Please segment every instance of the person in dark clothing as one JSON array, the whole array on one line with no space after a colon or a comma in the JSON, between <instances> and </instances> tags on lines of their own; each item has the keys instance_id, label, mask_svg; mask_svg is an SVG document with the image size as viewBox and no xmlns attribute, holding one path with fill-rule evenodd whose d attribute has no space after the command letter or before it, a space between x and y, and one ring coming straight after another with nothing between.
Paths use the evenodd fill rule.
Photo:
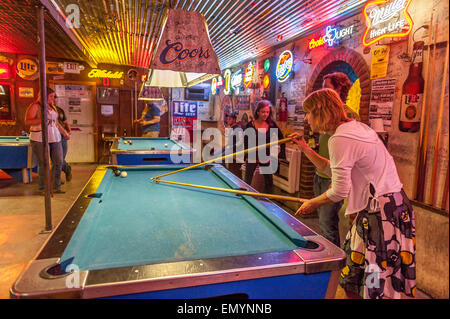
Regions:
<instances>
[{"instance_id":1,"label":"person in dark clothing","mask_svg":"<svg viewBox=\"0 0 450 319\"><path fill-rule=\"evenodd\" d=\"M63 153L63 163L62 170L65 174L67 183L68 182L70 182L72 178L71 167L66 161L65 158L67 154L68 149L68 145L66 135L64 135L62 131L61 134L61 142ZM55 106L57 110L58 114L58 121L62 128L64 128L70 137L71 129L64 111L63 109L57 106Z\"/></svg>"},{"instance_id":2,"label":"person in dark clothing","mask_svg":"<svg viewBox=\"0 0 450 319\"><path fill-rule=\"evenodd\" d=\"M249 149L257 146L266 144L274 141L283 139L283 135L273 119L273 107L270 101L266 100L260 100L257 105L254 114L254 120L248 123L244 135L244 149ZM255 170L259 165L261 174L264 176L264 193L271 193L273 185L273 173L277 172L279 168L278 162L278 158L286 159L284 142L283 144L265 148L265 156L260 155L264 155L264 151L259 149L256 151L250 152L245 155L246 166L245 175L245 183L251 185ZM279 150L278 154L273 154L277 151L270 150Z\"/></svg>"}]
</instances>

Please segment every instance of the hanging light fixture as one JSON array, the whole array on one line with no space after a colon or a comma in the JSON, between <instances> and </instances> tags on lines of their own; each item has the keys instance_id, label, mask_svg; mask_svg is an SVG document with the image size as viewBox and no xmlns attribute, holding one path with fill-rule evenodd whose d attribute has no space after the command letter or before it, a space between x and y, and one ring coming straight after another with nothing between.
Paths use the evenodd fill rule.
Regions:
<instances>
[{"instance_id":1,"label":"hanging light fixture","mask_svg":"<svg viewBox=\"0 0 450 319\"><path fill-rule=\"evenodd\" d=\"M206 21L203 15L194 11L187 11L180 9L168 9L167 14L162 24L162 31L157 43L155 52L150 63L148 76L145 85L153 87L188 87L207 80L221 74L218 59L210 40Z\"/></svg>"}]
</instances>

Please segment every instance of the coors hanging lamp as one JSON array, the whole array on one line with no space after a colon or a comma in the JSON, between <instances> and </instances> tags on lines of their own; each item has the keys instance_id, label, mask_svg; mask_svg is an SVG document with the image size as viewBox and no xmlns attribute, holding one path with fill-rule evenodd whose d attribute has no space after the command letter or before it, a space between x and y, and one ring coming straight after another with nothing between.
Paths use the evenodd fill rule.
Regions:
<instances>
[{"instance_id":1,"label":"coors hanging lamp","mask_svg":"<svg viewBox=\"0 0 450 319\"><path fill-rule=\"evenodd\" d=\"M162 24L162 31L156 45L156 49L149 66L149 72L145 85L153 87L188 87L212 78L221 74L217 56L210 41L206 20L202 14L194 11L187 11L180 9L173 9L169 8Z\"/></svg>"}]
</instances>

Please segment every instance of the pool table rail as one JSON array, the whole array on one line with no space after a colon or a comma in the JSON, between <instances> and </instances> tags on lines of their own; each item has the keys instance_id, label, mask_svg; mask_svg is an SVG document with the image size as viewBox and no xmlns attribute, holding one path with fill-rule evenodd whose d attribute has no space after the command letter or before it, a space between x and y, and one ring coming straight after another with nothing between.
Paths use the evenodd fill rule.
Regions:
<instances>
[{"instance_id":1,"label":"pool table rail","mask_svg":"<svg viewBox=\"0 0 450 319\"><path fill-rule=\"evenodd\" d=\"M215 284L289 275L313 275L320 272L331 273L327 291L327 297L333 297L335 292L340 269L344 266L346 257L344 252L330 242L307 227L294 217L267 199L257 198L258 202L309 242L317 244L309 247L283 251L182 261L91 270L81 270L75 273L66 273L52 277L46 270L58 265L62 255L92 199L89 195L96 192L104 176L109 171L108 164L97 168L66 215L56 228L33 260L27 265L10 290L10 297L15 298L97 298L109 296L139 293ZM229 179L228 183L247 188L250 192L255 190L217 163L211 166L222 175ZM69 289L66 283L73 284L74 280L79 284ZM187 165L178 165L179 169ZM146 169L140 165L138 169Z\"/></svg>"}]
</instances>

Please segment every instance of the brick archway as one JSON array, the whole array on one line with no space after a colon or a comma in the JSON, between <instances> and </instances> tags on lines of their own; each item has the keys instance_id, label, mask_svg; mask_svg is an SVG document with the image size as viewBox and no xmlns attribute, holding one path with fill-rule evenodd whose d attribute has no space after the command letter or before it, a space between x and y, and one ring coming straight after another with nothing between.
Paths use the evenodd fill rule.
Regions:
<instances>
[{"instance_id":1,"label":"brick archway","mask_svg":"<svg viewBox=\"0 0 450 319\"><path fill-rule=\"evenodd\" d=\"M350 49L339 47L340 48L331 49L329 53L323 57L313 70L306 84L306 95L310 94L315 88L317 81L322 81L321 77L324 75L322 71L328 66L334 62L344 62L352 67L360 81L361 95L359 114L361 122L369 125L369 107L371 92L370 71L366 63L360 54ZM300 182L299 197L306 198L310 198L314 197L313 185L313 181L315 173L315 167L302 152L301 159L302 163L300 171ZM305 129L305 134L307 133Z\"/></svg>"},{"instance_id":2,"label":"brick archway","mask_svg":"<svg viewBox=\"0 0 450 319\"><path fill-rule=\"evenodd\" d=\"M323 57L312 72L306 85L306 93L307 95L313 92L315 82L317 81L323 69L333 62L340 61L344 62L350 65L357 75L360 81L361 93L360 108L359 113L361 121L369 125L369 108L371 92L370 71L365 61L360 54L353 50L342 47L339 47L330 51L327 55Z\"/></svg>"}]
</instances>

